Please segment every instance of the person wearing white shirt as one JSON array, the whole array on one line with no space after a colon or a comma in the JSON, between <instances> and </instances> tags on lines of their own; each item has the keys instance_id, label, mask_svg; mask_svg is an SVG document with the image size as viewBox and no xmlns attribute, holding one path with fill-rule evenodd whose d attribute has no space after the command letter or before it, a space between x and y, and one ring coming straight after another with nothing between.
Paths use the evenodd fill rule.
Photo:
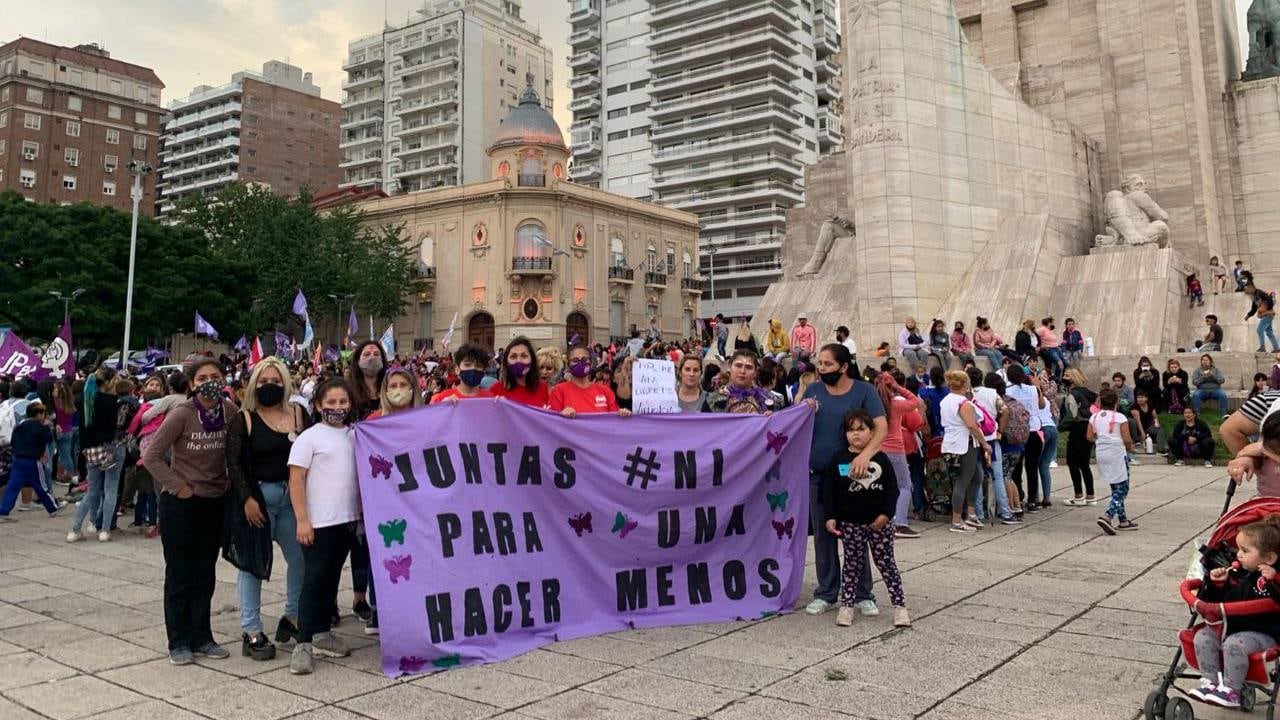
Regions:
<instances>
[{"instance_id":1,"label":"person wearing white shirt","mask_svg":"<svg viewBox=\"0 0 1280 720\"><path fill-rule=\"evenodd\" d=\"M994 373L988 373L984 376L980 370L971 367L967 372L973 391L973 401L983 409L997 424L995 430L983 436L991 447L991 459L984 469L991 479L992 487L996 500L996 508L1002 524L1010 525L1019 524L1009 504L1008 495L1003 472L1003 461L999 439L999 419L1003 411L1004 404L994 386L1004 382ZM976 508L979 520L985 520L985 498L980 484L977 494Z\"/></svg>"},{"instance_id":2,"label":"person wearing white shirt","mask_svg":"<svg viewBox=\"0 0 1280 720\"><path fill-rule=\"evenodd\" d=\"M846 326L842 325L837 327L836 332L836 338L837 342L845 346L849 351L854 363L856 363L856 355L857 351L856 344L852 337L849 328Z\"/></svg>"},{"instance_id":3,"label":"person wearing white shirt","mask_svg":"<svg viewBox=\"0 0 1280 720\"><path fill-rule=\"evenodd\" d=\"M961 371L950 371L945 376L950 393L940 402L940 415L943 431L942 452L952 484L952 532L971 533L985 525L977 518L975 510L977 488L982 481L982 463L989 463L991 456L990 446L981 429L977 406L967 397L971 389L968 375ZM970 517L965 517L966 509Z\"/></svg>"},{"instance_id":4,"label":"person wearing white shirt","mask_svg":"<svg viewBox=\"0 0 1280 720\"><path fill-rule=\"evenodd\" d=\"M1034 512L1039 510L1039 473L1040 461L1043 449L1041 410L1046 408L1047 404L1039 388L1028 376L1022 365L1012 364L1006 370L1008 384L1006 391L1006 398L1014 400L1024 407L1029 413L1028 425L1030 433L1025 444L1021 465L1012 467L1011 478L1024 500L1023 506L1026 512ZM1024 471L1026 476L1026 487L1024 492L1022 478Z\"/></svg>"}]
</instances>

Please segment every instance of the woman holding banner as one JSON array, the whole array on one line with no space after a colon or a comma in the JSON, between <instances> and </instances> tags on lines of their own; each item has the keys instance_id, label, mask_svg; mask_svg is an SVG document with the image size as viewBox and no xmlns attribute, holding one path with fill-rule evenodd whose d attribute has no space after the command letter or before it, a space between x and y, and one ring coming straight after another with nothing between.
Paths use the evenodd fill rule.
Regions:
<instances>
[{"instance_id":1,"label":"woman holding banner","mask_svg":"<svg viewBox=\"0 0 1280 720\"><path fill-rule=\"evenodd\" d=\"M457 371L457 383L452 387L431 396L430 404L436 404L449 400L493 397L491 392L481 387L489 360L489 353L482 347L472 344L464 344L454 353L453 358Z\"/></svg>"},{"instance_id":2,"label":"woman holding banner","mask_svg":"<svg viewBox=\"0 0 1280 720\"><path fill-rule=\"evenodd\" d=\"M385 352L379 342L371 340L360 343L354 354L355 362L348 367L347 376L351 397L351 404L356 421L364 420L379 409L381 393L387 365ZM366 598L371 576L368 549L361 534L351 553L351 572L353 591L352 611L363 622L368 623L372 616L372 609ZM336 624L340 618L335 600L331 621Z\"/></svg>"},{"instance_id":3,"label":"woman holding banner","mask_svg":"<svg viewBox=\"0 0 1280 720\"><path fill-rule=\"evenodd\" d=\"M591 369L590 351L583 345L577 343L569 349L567 367L569 375L568 381L559 383L552 388L549 395L549 409L570 419L578 414L606 413L615 412L622 417L629 417L632 412L628 409L620 409L613 392L609 387L592 381L590 377Z\"/></svg>"},{"instance_id":4,"label":"woman holding banner","mask_svg":"<svg viewBox=\"0 0 1280 720\"><path fill-rule=\"evenodd\" d=\"M756 354L750 350L735 350L729 361L729 383L719 391L711 395L706 402L708 412L727 413L767 414L783 408L783 398L775 392L759 387L756 383L758 367Z\"/></svg>"},{"instance_id":5,"label":"woman holding banner","mask_svg":"<svg viewBox=\"0 0 1280 720\"><path fill-rule=\"evenodd\" d=\"M549 390L546 383L542 382L535 360L536 354L533 346L529 339L521 336L513 339L499 356L500 381L491 388L493 395L537 408L545 408L549 400Z\"/></svg>"},{"instance_id":6,"label":"woman holding banner","mask_svg":"<svg viewBox=\"0 0 1280 720\"><path fill-rule=\"evenodd\" d=\"M690 353L685 355L677 365L677 400L683 413L696 413L703 412L705 408L708 394L702 387L703 362L699 353Z\"/></svg>"}]
</instances>

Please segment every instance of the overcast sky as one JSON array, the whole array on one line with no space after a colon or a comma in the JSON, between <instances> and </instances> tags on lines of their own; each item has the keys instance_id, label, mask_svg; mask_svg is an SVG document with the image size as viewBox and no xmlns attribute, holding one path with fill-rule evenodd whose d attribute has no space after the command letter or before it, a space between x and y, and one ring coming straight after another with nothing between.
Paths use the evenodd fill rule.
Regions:
<instances>
[{"instance_id":1,"label":"overcast sky","mask_svg":"<svg viewBox=\"0 0 1280 720\"><path fill-rule=\"evenodd\" d=\"M421 6L421 0L115 0L0 0L7 7L0 14L0 43L23 35L62 45L99 41L117 58L153 68L165 83L164 102L184 96L197 84L219 85L228 82L232 73L245 68L259 70L264 60L284 59L312 73L327 99L340 101L341 68L349 40L380 31L385 12L393 24L403 23L410 10ZM539 29L555 55L554 70L561 90L557 92L555 113L564 128L569 124L566 55L568 0L522 0L524 18ZM1243 30L1243 16L1251 0L1236 0Z\"/></svg>"}]
</instances>

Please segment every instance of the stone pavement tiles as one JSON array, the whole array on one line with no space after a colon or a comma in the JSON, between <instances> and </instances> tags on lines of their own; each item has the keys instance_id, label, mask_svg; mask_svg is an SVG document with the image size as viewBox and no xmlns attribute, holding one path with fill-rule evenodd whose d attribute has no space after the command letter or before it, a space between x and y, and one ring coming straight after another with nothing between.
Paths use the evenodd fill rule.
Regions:
<instances>
[{"instance_id":1,"label":"stone pavement tiles","mask_svg":"<svg viewBox=\"0 0 1280 720\"><path fill-rule=\"evenodd\" d=\"M1055 506L1017 528L993 526L967 537L947 532L943 524L920 524L922 539L898 542L897 552L915 628L894 631L882 587L880 617L857 619L851 628L835 628L833 613L816 618L800 613L765 620L631 631L554 644L502 663L398 680L386 679L378 669L377 646L348 615L339 629L355 650L350 658L320 661L314 676L290 676L285 648L274 661L259 663L239 656L234 568L220 562L214 604L214 631L233 653L233 658L177 668L167 664L161 595L163 569L159 541L119 532L111 542L64 543L66 520L21 513L18 522L0 526L0 719L218 720L467 718L627 720L693 718L736 720L859 718L878 720L991 720L1077 718L1131 720L1172 654L1176 633L1188 616L1175 591L1192 554L1192 542L1211 526L1222 503L1225 481L1220 470L1144 464L1135 468L1128 508L1143 528L1114 537L1102 537L1093 521L1100 508L1068 509L1066 468L1055 470ZM264 587L264 615L271 628L283 606L281 580ZM1227 718L1227 712L1196 706L1198 717ZM800 604L812 597L812 566Z\"/></svg>"}]
</instances>

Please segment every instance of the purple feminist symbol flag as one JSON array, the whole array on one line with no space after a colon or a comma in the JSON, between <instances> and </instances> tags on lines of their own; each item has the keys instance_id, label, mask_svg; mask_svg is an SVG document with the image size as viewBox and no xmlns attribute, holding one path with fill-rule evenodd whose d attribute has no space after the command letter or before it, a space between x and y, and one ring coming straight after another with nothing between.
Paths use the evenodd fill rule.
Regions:
<instances>
[{"instance_id":1,"label":"purple feminist symbol flag","mask_svg":"<svg viewBox=\"0 0 1280 720\"><path fill-rule=\"evenodd\" d=\"M808 459L813 421L807 404L765 417L748 415L582 416L570 419L510 402L465 401L424 407L356 424L357 463L367 537L378 598L383 670L389 677L502 660L552 642L627 629L766 617L791 611L801 590L807 541Z\"/></svg>"},{"instance_id":2,"label":"purple feminist symbol flag","mask_svg":"<svg viewBox=\"0 0 1280 720\"><path fill-rule=\"evenodd\" d=\"M64 324L58 335L47 346L40 358L40 368L33 373L33 379L42 380L46 378L75 378L75 359L72 353L72 334L69 319Z\"/></svg>"},{"instance_id":3,"label":"purple feminist symbol flag","mask_svg":"<svg viewBox=\"0 0 1280 720\"><path fill-rule=\"evenodd\" d=\"M0 342L0 375L8 375L18 379L33 375L41 370L40 356L14 333L11 329L4 337L3 342Z\"/></svg>"}]
</instances>

